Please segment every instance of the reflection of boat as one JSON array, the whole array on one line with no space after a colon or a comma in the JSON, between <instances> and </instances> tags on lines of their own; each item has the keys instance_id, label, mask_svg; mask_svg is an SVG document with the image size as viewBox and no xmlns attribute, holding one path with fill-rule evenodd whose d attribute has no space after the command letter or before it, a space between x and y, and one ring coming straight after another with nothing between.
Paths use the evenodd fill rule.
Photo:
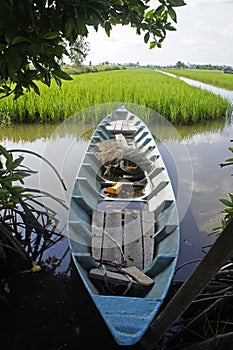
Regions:
<instances>
[{"instance_id":1,"label":"reflection of boat","mask_svg":"<svg viewBox=\"0 0 233 350\"><path fill-rule=\"evenodd\" d=\"M69 239L73 259L84 284L116 341L119 345L131 345L137 343L146 331L161 306L166 295L173 276L177 260L179 248L179 227L175 197L168 174L156 144L148 128L139 118L121 106L101 121L91 139L76 179L71 198L68 222Z\"/></svg>"}]
</instances>

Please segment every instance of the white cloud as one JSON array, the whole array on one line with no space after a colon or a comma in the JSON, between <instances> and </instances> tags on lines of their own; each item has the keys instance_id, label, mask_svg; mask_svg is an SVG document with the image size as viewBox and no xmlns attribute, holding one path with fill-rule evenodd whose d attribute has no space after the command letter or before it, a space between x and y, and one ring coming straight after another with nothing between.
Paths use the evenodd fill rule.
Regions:
<instances>
[{"instance_id":1,"label":"white cloud","mask_svg":"<svg viewBox=\"0 0 233 350\"><path fill-rule=\"evenodd\" d=\"M233 50L229 44L232 42L233 30L232 14L233 12L233 0L186 0L186 6L176 8L178 22L176 25L177 31L168 33L161 49L156 49L150 50L148 44L144 44L143 35L137 36L135 29L125 26L124 27L118 26L113 29L109 39L103 30L100 30L96 33L91 29L89 37L91 51L87 58L87 62L91 61L95 64L106 61L118 63L135 62L139 61L142 64L157 64L161 65L174 64L179 60L186 62L220 64L233 65ZM154 6L158 6L158 1L156 1Z\"/></svg>"},{"instance_id":2,"label":"white cloud","mask_svg":"<svg viewBox=\"0 0 233 350\"><path fill-rule=\"evenodd\" d=\"M212 6L214 5L218 5L233 4L233 0L213 0L215 1L209 0L189 0L191 1L187 1L186 4L189 5L193 6L200 5L208 5Z\"/></svg>"}]
</instances>

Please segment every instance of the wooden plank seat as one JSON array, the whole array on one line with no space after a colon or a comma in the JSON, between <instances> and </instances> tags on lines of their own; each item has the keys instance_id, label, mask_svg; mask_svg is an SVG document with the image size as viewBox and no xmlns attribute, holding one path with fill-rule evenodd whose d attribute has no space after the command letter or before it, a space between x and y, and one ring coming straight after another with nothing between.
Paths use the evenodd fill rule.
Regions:
<instances>
[{"instance_id":1,"label":"wooden plank seat","mask_svg":"<svg viewBox=\"0 0 233 350\"><path fill-rule=\"evenodd\" d=\"M118 273L99 268L92 268L89 273L90 278L97 280L103 281L107 278L109 282L116 283L127 286L128 285L130 281L128 277L122 273ZM135 285L138 283L134 281L133 280L133 284Z\"/></svg>"},{"instance_id":2,"label":"wooden plank seat","mask_svg":"<svg viewBox=\"0 0 233 350\"><path fill-rule=\"evenodd\" d=\"M133 286L139 288L143 286L149 287L150 286L154 284L154 280L139 270L134 266L126 268L122 268L119 272L121 273L118 273L101 268L92 268L89 273L89 277L93 279L103 281L107 279L109 281L107 282L116 283L122 285L128 285L132 283Z\"/></svg>"},{"instance_id":3,"label":"wooden plank seat","mask_svg":"<svg viewBox=\"0 0 233 350\"><path fill-rule=\"evenodd\" d=\"M121 132L123 134L132 134L139 128L130 121L124 120L116 120L118 121L113 121L108 124L110 125L106 125L106 129L112 133L114 134L117 133Z\"/></svg>"},{"instance_id":4,"label":"wooden plank seat","mask_svg":"<svg viewBox=\"0 0 233 350\"><path fill-rule=\"evenodd\" d=\"M93 235L92 242L92 255L95 260L110 266L128 267L133 266L140 270L146 269L151 262L152 262L154 253L154 240L152 237L155 232L155 228L156 222L154 212L142 211L134 209L124 209L122 210L97 210L93 211L92 222L92 231Z\"/></svg>"}]
</instances>

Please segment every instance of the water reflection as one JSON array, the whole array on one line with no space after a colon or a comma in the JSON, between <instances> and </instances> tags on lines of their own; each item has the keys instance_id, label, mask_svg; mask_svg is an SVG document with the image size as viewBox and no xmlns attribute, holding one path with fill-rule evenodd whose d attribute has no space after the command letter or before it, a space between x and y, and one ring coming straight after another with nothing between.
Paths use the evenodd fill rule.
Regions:
<instances>
[{"instance_id":1,"label":"water reflection","mask_svg":"<svg viewBox=\"0 0 233 350\"><path fill-rule=\"evenodd\" d=\"M100 350L120 350L123 348L116 345L102 318L96 309L76 272L75 268L71 264L67 273L54 274L53 270L45 270L40 272L40 274L29 274L14 278L10 283L11 290L9 304L1 308L0 319L0 339L5 349L10 350L54 350L72 350L93 348L93 339L95 343L95 349ZM139 349L139 346L135 346L130 349Z\"/></svg>"},{"instance_id":2,"label":"water reflection","mask_svg":"<svg viewBox=\"0 0 233 350\"><path fill-rule=\"evenodd\" d=\"M9 145L9 143L16 145L24 145L31 144L35 142L38 143L40 139L45 143L50 142L54 139L59 138L71 137L88 141L101 118L89 120L87 123L85 120L76 120L72 118L65 121L65 123L59 124L54 123L52 124L25 124L11 125L6 127L0 128L0 142L4 145ZM155 123L157 128L153 130L154 135L159 134L159 139L162 141L170 140L177 141L190 138L196 134L208 132L221 132L227 124L230 125L232 121L231 118L224 118L204 121L197 124L185 125L179 125L174 127L176 131L175 133L168 123L156 113L156 121L150 120L148 115L144 118L151 129Z\"/></svg>"},{"instance_id":3,"label":"water reflection","mask_svg":"<svg viewBox=\"0 0 233 350\"><path fill-rule=\"evenodd\" d=\"M13 275L10 280L10 287L9 302L1 311L0 324L0 336L7 349L23 350L28 349L76 349L91 346L93 338L97 349L119 349L113 341L103 321L97 312L79 277L70 260L68 240L63 240L47 251L44 257L46 262L41 272L34 274ZM223 205L218 200L232 190L232 180L230 167L220 168L218 164L230 156L228 150L232 138L233 128L232 122L228 119L216 120L191 126L178 126L172 130L162 119L149 121L149 126L159 142L159 147L171 177L176 195L178 195L181 169L184 183L181 188L188 190L192 185L192 196L186 212L181 222L181 240L178 267L190 260L197 260L204 256L203 246L207 246L213 242L216 237L207 235L221 222ZM62 199L68 204L74 180L88 144L88 141L99 120L93 119L86 123L82 120L74 121L69 120L61 128L57 125L21 125L13 126L0 130L0 141L7 148L22 148L32 150L44 155L56 168L63 178L68 190L65 192L52 170L43 162L25 153L25 164L36 170L40 170L40 174L28 180L28 185L45 190ZM55 203L47 202L56 211L60 227L66 235L66 226L67 210ZM197 263L192 263L178 270L174 280L184 280L192 271ZM186 164L191 164L193 176L191 185L189 178L185 178ZM186 163L188 155L191 163ZM54 264L57 258L60 263Z\"/></svg>"},{"instance_id":4,"label":"water reflection","mask_svg":"<svg viewBox=\"0 0 233 350\"><path fill-rule=\"evenodd\" d=\"M228 151L229 143L232 138L232 123L230 119L221 119L190 126L177 126L172 129L162 117L147 122L152 132L157 138L159 147L170 175L176 195L179 199L181 224L182 242L192 242L191 245L184 243L185 253L180 255L182 263L187 257L195 259L203 256L202 247L212 242L214 238L207 235L220 223L222 216L222 206L218 199L224 197L232 189L231 176L231 169L227 167L222 169L217 165L229 157ZM25 164L35 170L40 170L38 175L28 179L27 185L35 188L39 188L52 194L64 201L68 207L74 180L91 136L99 120L93 119L86 123L79 118L67 120L62 126L41 124L32 126L22 125L15 126L0 130L1 141L7 149L20 148L33 150L46 157L57 169L65 183L67 190L65 192L61 184L47 164L25 153ZM44 203L56 210L60 228L66 236L66 228L67 210L47 197ZM184 268L178 275L185 279L186 274ZM63 254L60 250L59 256Z\"/></svg>"}]
</instances>

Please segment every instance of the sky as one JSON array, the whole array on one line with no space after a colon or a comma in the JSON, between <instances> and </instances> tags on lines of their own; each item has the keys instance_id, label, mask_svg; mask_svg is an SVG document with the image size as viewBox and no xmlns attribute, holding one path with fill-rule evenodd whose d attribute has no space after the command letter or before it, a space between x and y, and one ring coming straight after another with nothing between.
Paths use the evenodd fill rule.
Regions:
<instances>
[{"instance_id":1,"label":"sky","mask_svg":"<svg viewBox=\"0 0 233 350\"><path fill-rule=\"evenodd\" d=\"M177 30L173 32L168 32L161 49L155 48L149 50L149 44L144 44L143 35L137 35L135 29L125 26L118 26L113 29L109 38L101 28L96 32L90 28L87 40L90 44L90 50L85 63L95 65L107 61L111 63L135 63L139 62L140 65L175 65L179 60L187 64L197 64L228 65L233 66L233 0L186 0L186 6L176 8L177 18L177 24L173 23ZM159 2L155 1L154 2L158 8Z\"/></svg>"}]
</instances>

